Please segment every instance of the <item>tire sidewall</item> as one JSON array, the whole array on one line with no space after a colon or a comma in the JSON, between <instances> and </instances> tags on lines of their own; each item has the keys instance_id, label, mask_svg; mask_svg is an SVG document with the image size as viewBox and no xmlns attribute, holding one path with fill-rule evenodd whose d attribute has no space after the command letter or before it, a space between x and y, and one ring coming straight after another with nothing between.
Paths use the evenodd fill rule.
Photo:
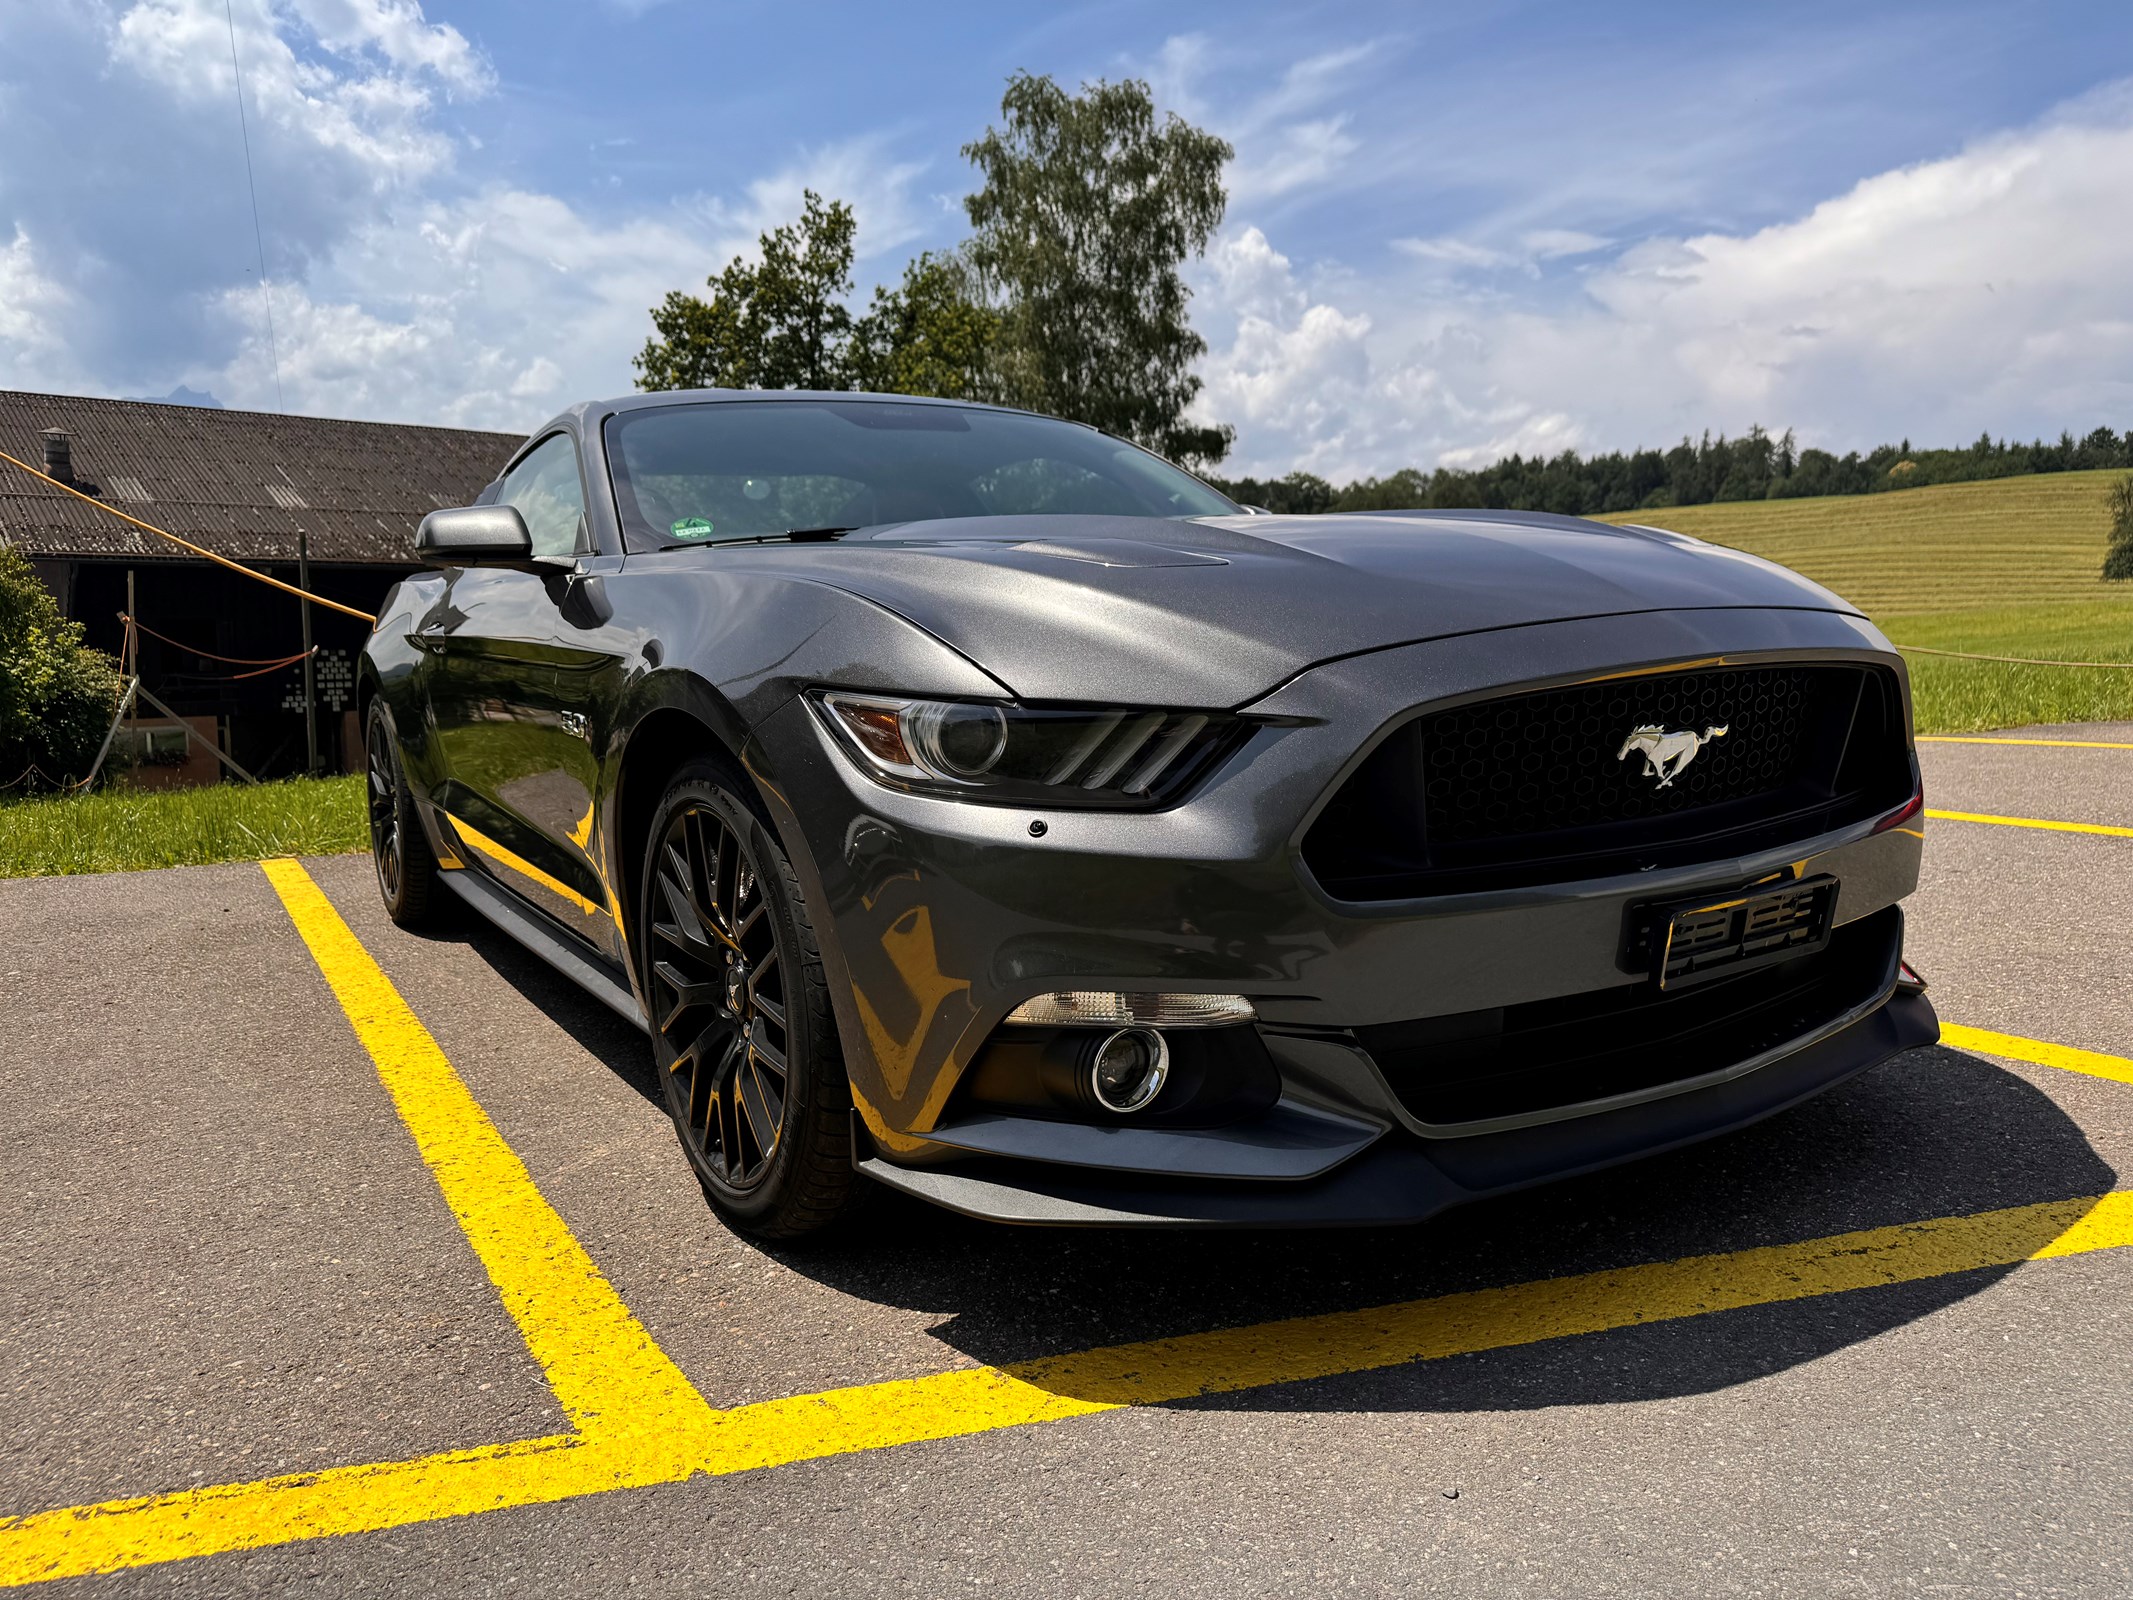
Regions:
<instances>
[{"instance_id":1,"label":"tire sidewall","mask_svg":"<svg viewBox=\"0 0 2133 1600\"><path fill-rule=\"evenodd\" d=\"M421 825L414 810L390 710L381 697L373 700L366 722L365 778L366 832L370 828L368 792L370 755L382 743L392 782L394 810L400 845L400 864L398 892L388 892L374 835L370 843L374 877L388 911L398 920L409 912L412 876L418 866L412 847Z\"/></svg>"},{"instance_id":2,"label":"tire sidewall","mask_svg":"<svg viewBox=\"0 0 2133 1600\"><path fill-rule=\"evenodd\" d=\"M712 812L746 840L786 973L787 1104L776 1150L763 1177L744 1191L731 1188L699 1158L685 1134L682 1113L675 1106L665 1042L653 1022L651 1045L666 1107L689 1159L708 1195L729 1215L747 1222L767 1217L781 1209L802 1147L801 1124L822 1108L822 1045L805 989L810 982L792 898L794 880L789 862L757 808L738 792L738 781L715 762L691 762L674 775L656 810L644 850L637 900L639 937L636 955L639 981L648 1004L654 999L653 896L659 849L677 813L691 806Z\"/></svg>"}]
</instances>

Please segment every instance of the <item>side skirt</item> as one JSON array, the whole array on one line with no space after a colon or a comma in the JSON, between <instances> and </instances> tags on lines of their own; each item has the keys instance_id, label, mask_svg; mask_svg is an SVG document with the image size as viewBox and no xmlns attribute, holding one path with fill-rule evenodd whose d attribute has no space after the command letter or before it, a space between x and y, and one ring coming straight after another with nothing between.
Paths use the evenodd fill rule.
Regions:
<instances>
[{"instance_id":1,"label":"side skirt","mask_svg":"<svg viewBox=\"0 0 2133 1600\"><path fill-rule=\"evenodd\" d=\"M550 929L538 915L521 907L502 890L471 870L455 870L439 874L438 881L450 887L469 906L511 938L638 1028L649 1031L647 1020L631 990L615 973L560 932Z\"/></svg>"}]
</instances>

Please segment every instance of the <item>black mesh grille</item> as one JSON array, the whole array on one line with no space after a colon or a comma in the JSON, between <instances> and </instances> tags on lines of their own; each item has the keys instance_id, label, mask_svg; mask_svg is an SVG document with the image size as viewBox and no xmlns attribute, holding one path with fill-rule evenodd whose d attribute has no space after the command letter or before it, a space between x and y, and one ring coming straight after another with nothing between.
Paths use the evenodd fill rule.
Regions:
<instances>
[{"instance_id":1,"label":"black mesh grille","mask_svg":"<svg viewBox=\"0 0 2133 1600\"><path fill-rule=\"evenodd\" d=\"M1689 673L1651 680L1616 680L1458 708L1423 719L1424 806L1430 838L1444 844L1673 814L1777 790L1797 777L1817 704L1816 668L1774 667ZM1698 733L1722 728L1665 787L1647 773L1649 758L1636 750L1620 756L1626 736L1641 725Z\"/></svg>"},{"instance_id":2,"label":"black mesh grille","mask_svg":"<svg viewBox=\"0 0 2133 1600\"><path fill-rule=\"evenodd\" d=\"M1389 736L1334 797L1304 842L1305 859L1328 891L1344 899L1386 899L1440 891L1602 875L1790 842L1899 804L1910 794L1911 771L1897 682L1885 669L1851 664L1799 663L1634 675L1471 703L1418 717ZM1672 736L1648 751L1634 746L1633 735L1647 727Z\"/></svg>"}]
</instances>

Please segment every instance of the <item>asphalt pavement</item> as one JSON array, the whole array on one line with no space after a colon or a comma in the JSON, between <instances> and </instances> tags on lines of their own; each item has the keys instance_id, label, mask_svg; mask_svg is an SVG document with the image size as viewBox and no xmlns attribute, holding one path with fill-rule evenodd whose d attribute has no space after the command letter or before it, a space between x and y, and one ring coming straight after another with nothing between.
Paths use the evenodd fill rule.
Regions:
<instances>
[{"instance_id":1,"label":"asphalt pavement","mask_svg":"<svg viewBox=\"0 0 2133 1600\"><path fill-rule=\"evenodd\" d=\"M1651 1320L1635 1304L1593 1331L1343 1371L1337 1331L1319 1377L529 1503L315 1538L263 1511L240 1547L54 1583L52 1594L539 1593L1262 1595L2124 1595L2133 1592L2133 1251L2095 1250ZM466 1452L572 1427L511 1307L512 1284L447 1202L396 1101L265 871L250 865L0 884L0 1178L9 1197L0 1290L0 1516ZM706 1211L658 1103L643 1037L483 927L418 938L386 921L363 857L303 863L629 1313L713 1409L944 1374L1529 1283L1755 1250L1908 1225L2108 1193L2133 1159L2133 1083L1945 1047L1913 1052L1791 1113L1705 1146L1389 1232L1135 1235L997 1229L877 1192L843 1235L807 1249L766 1249L731 1236ZM2133 1058L2133 837L1932 819L1908 946L1947 1022ZM1928 805L1940 811L2133 828L2133 725L2012 734L2119 745L1927 743ZM64 1548L47 1518L34 1550Z\"/></svg>"}]
</instances>

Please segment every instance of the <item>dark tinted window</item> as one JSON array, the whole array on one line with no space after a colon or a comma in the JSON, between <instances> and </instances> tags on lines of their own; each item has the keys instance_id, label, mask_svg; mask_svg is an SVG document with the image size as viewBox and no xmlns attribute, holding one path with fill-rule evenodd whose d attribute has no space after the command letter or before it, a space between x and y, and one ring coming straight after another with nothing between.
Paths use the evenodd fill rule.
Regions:
<instances>
[{"instance_id":1,"label":"dark tinted window","mask_svg":"<svg viewBox=\"0 0 2133 1600\"><path fill-rule=\"evenodd\" d=\"M892 401L791 401L702 402L628 412L607 421L607 441L621 515L634 543L664 545L749 539L799 529L1005 514L1062 513L1158 517L1236 514L1233 503L1157 457L1086 428L1026 414Z\"/></svg>"}]
</instances>

